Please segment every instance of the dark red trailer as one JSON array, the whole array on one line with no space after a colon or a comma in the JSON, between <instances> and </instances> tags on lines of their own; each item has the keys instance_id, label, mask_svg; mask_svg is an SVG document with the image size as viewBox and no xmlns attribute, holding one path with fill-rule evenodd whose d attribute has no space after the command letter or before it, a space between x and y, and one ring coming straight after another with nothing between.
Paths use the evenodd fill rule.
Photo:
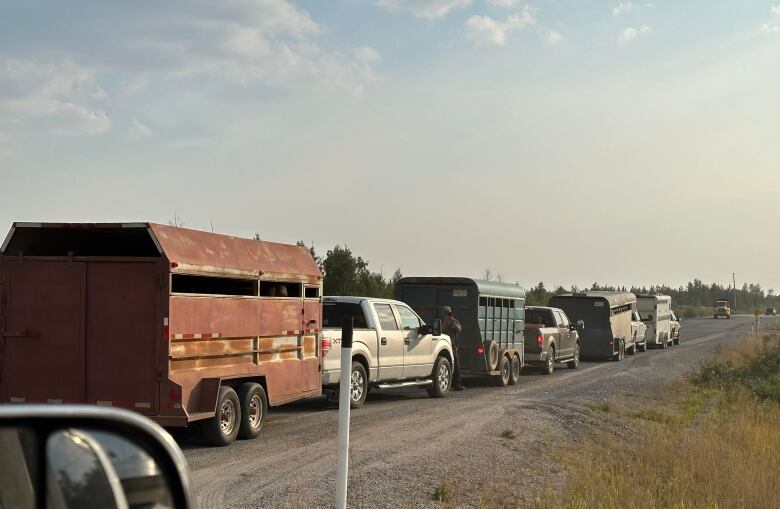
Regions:
<instances>
[{"instance_id":1,"label":"dark red trailer","mask_svg":"<svg viewBox=\"0 0 780 509\"><path fill-rule=\"evenodd\" d=\"M197 420L209 442L225 445L239 436L249 438L259 435L268 407L321 394L319 338L321 327L321 303L322 275L308 250L302 247L233 237L152 223L92 224L15 223L0 249L0 403L84 403L133 409L166 426L186 426Z\"/></svg>"}]
</instances>

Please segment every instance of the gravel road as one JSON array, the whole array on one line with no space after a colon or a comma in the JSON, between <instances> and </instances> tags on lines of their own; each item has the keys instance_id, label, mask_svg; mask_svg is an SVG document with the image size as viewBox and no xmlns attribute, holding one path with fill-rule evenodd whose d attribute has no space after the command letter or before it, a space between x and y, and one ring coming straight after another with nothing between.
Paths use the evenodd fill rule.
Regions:
<instances>
[{"instance_id":1,"label":"gravel road","mask_svg":"<svg viewBox=\"0 0 780 509\"><path fill-rule=\"evenodd\" d=\"M434 487L446 478L476 491L480 484L496 479L519 478L529 486L545 482L557 469L545 456L550 448L593 431L592 419L588 418L594 405L606 401L617 408L654 397L667 384L711 355L717 347L734 341L750 332L753 316L735 316L730 320L694 319L683 321L681 345L662 350L652 350L627 357L621 362L582 362L576 371L558 365L551 377L526 372L517 387L497 388L484 381L468 380L466 391L441 399L429 399L424 390L414 389L370 393L366 406L352 413L349 507L395 508L400 507L438 507L433 498ZM185 434L177 436L188 460L199 507L332 507L334 496L337 411L320 398L273 409L260 439L238 442L226 448L204 448ZM477 504L466 496L462 505Z\"/></svg>"}]
</instances>

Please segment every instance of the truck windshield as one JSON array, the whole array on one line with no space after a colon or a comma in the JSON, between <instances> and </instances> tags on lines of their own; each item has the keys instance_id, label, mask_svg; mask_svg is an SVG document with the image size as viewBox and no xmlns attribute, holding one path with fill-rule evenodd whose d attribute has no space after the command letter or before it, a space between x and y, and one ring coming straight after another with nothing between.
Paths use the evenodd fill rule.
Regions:
<instances>
[{"instance_id":1,"label":"truck windshield","mask_svg":"<svg viewBox=\"0 0 780 509\"><path fill-rule=\"evenodd\" d=\"M369 328L365 316L360 304L354 303L332 302L323 302L323 326L327 328L341 328L345 317L353 316L354 320L354 328Z\"/></svg>"},{"instance_id":2,"label":"truck windshield","mask_svg":"<svg viewBox=\"0 0 780 509\"><path fill-rule=\"evenodd\" d=\"M556 326L556 322L554 318L553 314L550 310L542 309L526 309L526 324L531 325L539 325L543 327L552 327Z\"/></svg>"}]
</instances>

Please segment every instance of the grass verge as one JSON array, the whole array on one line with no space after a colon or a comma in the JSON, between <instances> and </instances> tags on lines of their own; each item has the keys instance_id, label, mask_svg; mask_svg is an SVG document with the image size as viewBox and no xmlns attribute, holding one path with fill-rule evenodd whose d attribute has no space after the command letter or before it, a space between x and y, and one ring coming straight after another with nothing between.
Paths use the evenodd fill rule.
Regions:
<instances>
[{"instance_id":1,"label":"grass verge","mask_svg":"<svg viewBox=\"0 0 780 509\"><path fill-rule=\"evenodd\" d=\"M637 436L633 439L600 436L561 458L570 478L564 491L557 494L544 493L537 496L533 506L540 508L732 508L780 508L780 354L780 335L772 334L759 338L747 338L732 348L724 350L676 387L668 405L643 408L628 415L636 420Z\"/></svg>"}]
</instances>

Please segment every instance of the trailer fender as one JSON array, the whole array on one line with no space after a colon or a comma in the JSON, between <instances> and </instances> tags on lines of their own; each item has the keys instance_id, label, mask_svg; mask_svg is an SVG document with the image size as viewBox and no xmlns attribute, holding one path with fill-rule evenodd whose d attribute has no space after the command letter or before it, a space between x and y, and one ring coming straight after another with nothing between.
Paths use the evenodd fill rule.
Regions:
<instances>
[{"instance_id":1,"label":"trailer fender","mask_svg":"<svg viewBox=\"0 0 780 509\"><path fill-rule=\"evenodd\" d=\"M187 410L191 413L208 413L215 414L216 408L221 382L221 378L204 378L199 381L189 401L196 406L191 405Z\"/></svg>"}]
</instances>

